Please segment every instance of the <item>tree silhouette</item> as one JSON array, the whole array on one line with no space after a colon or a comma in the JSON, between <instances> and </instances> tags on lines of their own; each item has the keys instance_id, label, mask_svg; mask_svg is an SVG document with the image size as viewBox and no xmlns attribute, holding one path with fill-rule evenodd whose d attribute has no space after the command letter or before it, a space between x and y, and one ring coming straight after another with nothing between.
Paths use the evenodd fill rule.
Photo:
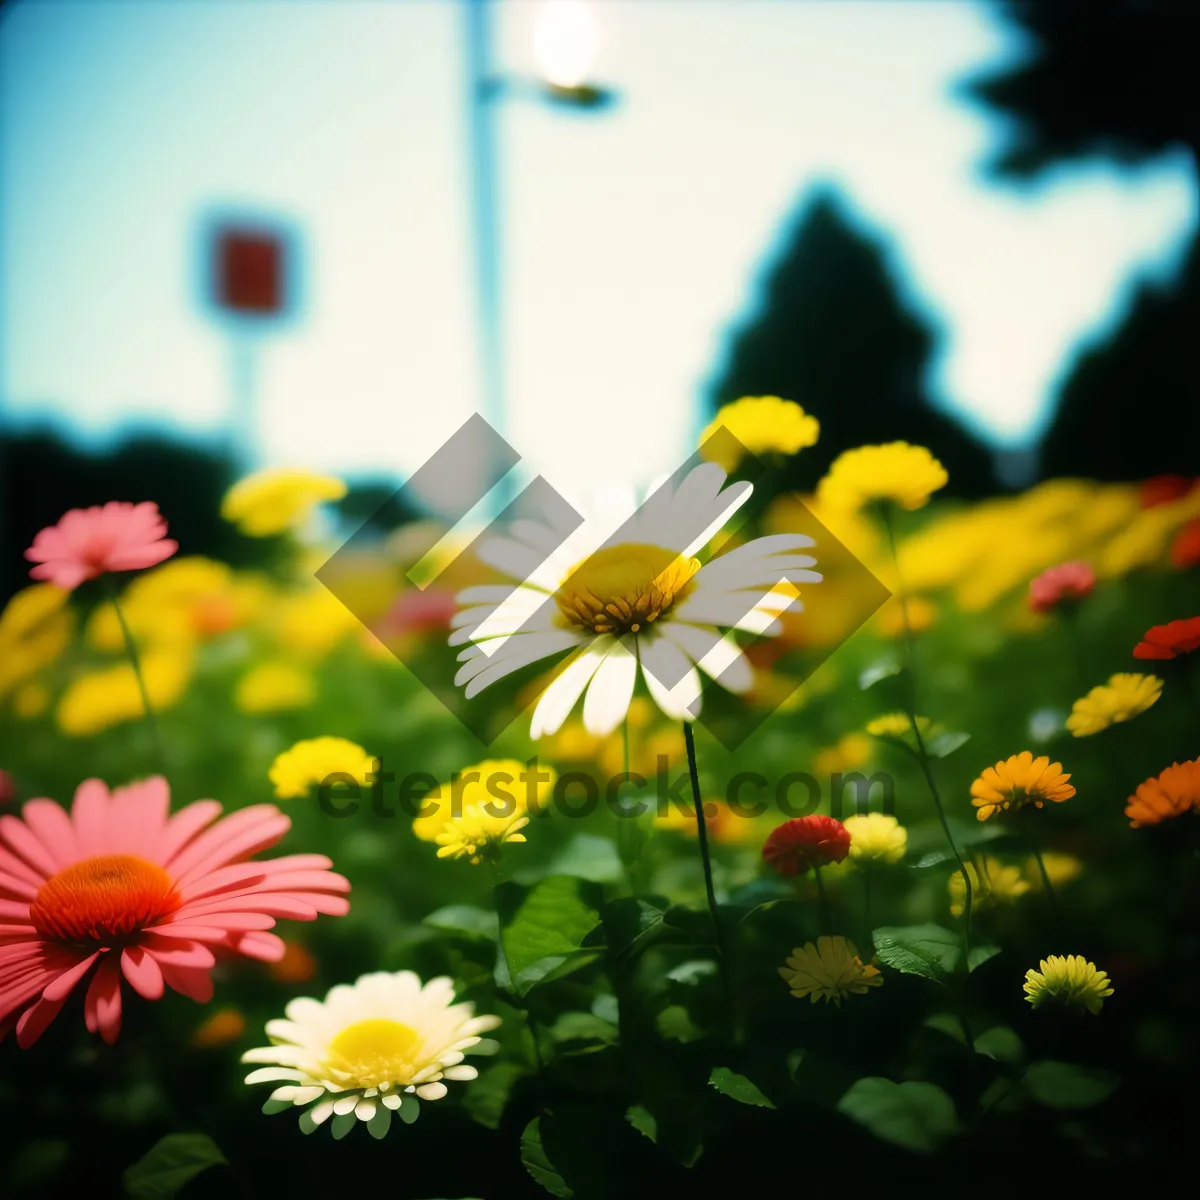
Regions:
<instances>
[{"instance_id":1,"label":"tree silhouette","mask_svg":"<svg viewBox=\"0 0 1200 1200\"><path fill-rule=\"evenodd\" d=\"M1190 154L1196 183L1200 187L1200 73L1195 70L1197 19L1194 0L1038 0L1004 9L1031 42L1028 57L1004 72L968 82L967 90L1011 119L1009 142L989 166L997 177L1020 181L1031 179L1061 163L1099 155L1130 166L1180 146ZM1200 322L1200 242L1194 241L1171 287L1143 284L1136 292L1125 320L1104 345L1093 345L1077 359L1061 390L1054 421L1043 442L1041 472L1128 480L1168 471L1195 472L1194 449L1200 405L1200 382L1191 345Z\"/></svg>"},{"instance_id":2,"label":"tree silhouette","mask_svg":"<svg viewBox=\"0 0 1200 1200\"><path fill-rule=\"evenodd\" d=\"M796 401L821 421L820 441L795 458L787 484L798 489L810 489L840 452L857 445L902 439L925 445L946 465L951 478L946 493L975 496L996 490L991 453L956 422L928 406L924 378L935 338L929 326L904 306L880 245L855 227L834 190L823 187L802 206L782 254L769 273L762 306L735 335L724 369L709 390L715 407L742 396L772 394Z\"/></svg>"}]
</instances>

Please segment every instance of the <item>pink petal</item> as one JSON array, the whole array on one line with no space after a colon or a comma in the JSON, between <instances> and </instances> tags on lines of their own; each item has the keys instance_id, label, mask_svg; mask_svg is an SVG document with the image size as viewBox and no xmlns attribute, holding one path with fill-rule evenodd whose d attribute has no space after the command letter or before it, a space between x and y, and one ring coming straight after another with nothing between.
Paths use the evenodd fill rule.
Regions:
<instances>
[{"instance_id":1,"label":"pink petal","mask_svg":"<svg viewBox=\"0 0 1200 1200\"><path fill-rule=\"evenodd\" d=\"M314 920L318 912L312 906L288 896L267 893L235 899L228 902L232 907L227 911L247 912L267 915L273 918L282 918L300 920ZM226 911L219 907L208 907L201 909L185 907L176 914L180 920L206 919L213 914Z\"/></svg>"},{"instance_id":2,"label":"pink petal","mask_svg":"<svg viewBox=\"0 0 1200 1200\"><path fill-rule=\"evenodd\" d=\"M46 880L47 876L37 872L32 868L21 858L0 846L0 869L11 875L23 880L37 888L41 886Z\"/></svg>"},{"instance_id":3,"label":"pink petal","mask_svg":"<svg viewBox=\"0 0 1200 1200\"><path fill-rule=\"evenodd\" d=\"M108 818L110 825L118 829L122 852L145 857L152 852L162 833L168 817L170 798L169 786L164 776L156 776L112 791Z\"/></svg>"},{"instance_id":4,"label":"pink petal","mask_svg":"<svg viewBox=\"0 0 1200 1200\"><path fill-rule=\"evenodd\" d=\"M163 994L163 976L159 965L150 953L138 946L129 946L121 953L121 967L126 978L137 993L147 1000L159 1000Z\"/></svg>"},{"instance_id":5,"label":"pink petal","mask_svg":"<svg viewBox=\"0 0 1200 1200\"><path fill-rule=\"evenodd\" d=\"M170 818L154 849L154 860L165 867L169 867L172 859L198 832L218 817L223 810L219 802L210 799L193 802Z\"/></svg>"},{"instance_id":6,"label":"pink petal","mask_svg":"<svg viewBox=\"0 0 1200 1200\"><path fill-rule=\"evenodd\" d=\"M34 869L42 873L45 879L56 873L57 867L55 861L40 842L23 822L12 816L6 815L0 818L0 835L10 848Z\"/></svg>"},{"instance_id":7,"label":"pink petal","mask_svg":"<svg viewBox=\"0 0 1200 1200\"><path fill-rule=\"evenodd\" d=\"M85 998L85 1019L90 1030L98 1031L107 1045L113 1045L119 1036L121 1024L120 972L114 954L106 954L92 981Z\"/></svg>"},{"instance_id":8,"label":"pink petal","mask_svg":"<svg viewBox=\"0 0 1200 1200\"><path fill-rule=\"evenodd\" d=\"M23 805L22 816L26 824L46 849L58 870L78 859L74 827L65 809L55 801L48 799L34 799Z\"/></svg>"},{"instance_id":9,"label":"pink petal","mask_svg":"<svg viewBox=\"0 0 1200 1200\"><path fill-rule=\"evenodd\" d=\"M0 923L0 940L15 937L25 938L31 936L39 936L31 923L26 922L19 924Z\"/></svg>"},{"instance_id":10,"label":"pink petal","mask_svg":"<svg viewBox=\"0 0 1200 1200\"><path fill-rule=\"evenodd\" d=\"M207 970L194 969L162 963L160 959L164 982L174 990L200 1003L208 1003L213 997L213 983Z\"/></svg>"},{"instance_id":11,"label":"pink petal","mask_svg":"<svg viewBox=\"0 0 1200 1200\"><path fill-rule=\"evenodd\" d=\"M57 1015L65 1002L65 998L58 1000L49 1000L44 995L19 1017L16 1023L17 1043L24 1050L33 1045Z\"/></svg>"},{"instance_id":12,"label":"pink petal","mask_svg":"<svg viewBox=\"0 0 1200 1200\"><path fill-rule=\"evenodd\" d=\"M177 939L161 938L157 935L142 933L141 946L149 953L153 955L161 968L169 966L196 969L211 969L215 964L215 958L211 950L201 943Z\"/></svg>"},{"instance_id":13,"label":"pink petal","mask_svg":"<svg viewBox=\"0 0 1200 1200\"><path fill-rule=\"evenodd\" d=\"M201 874L243 857L256 853L276 843L290 829L291 821L273 805L256 805L230 815L199 837L179 854L169 865L179 885L185 887Z\"/></svg>"},{"instance_id":14,"label":"pink petal","mask_svg":"<svg viewBox=\"0 0 1200 1200\"><path fill-rule=\"evenodd\" d=\"M99 955L98 951L87 956L54 979L43 991L43 997L52 1002L62 1002L70 993L88 971Z\"/></svg>"},{"instance_id":15,"label":"pink petal","mask_svg":"<svg viewBox=\"0 0 1200 1200\"><path fill-rule=\"evenodd\" d=\"M108 813L109 790L102 780L91 778L81 783L75 793L71 814L75 832L78 852L81 858L85 858L108 853L108 835L106 818Z\"/></svg>"},{"instance_id":16,"label":"pink petal","mask_svg":"<svg viewBox=\"0 0 1200 1200\"><path fill-rule=\"evenodd\" d=\"M147 545L136 546L112 552L106 557L105 564L108 570L113 571L144 569L156 565L175 554L178 549L178 543L170 538Z\"/></svg>"},{"instance_id":17,"label":"pink petal","mask_svg":"<svg viewBox=\"0 0 1200 1200\"><path fill-rule=\"evenodd\" d=\"M0 919L13 919L27 921L29 918L30 906L27 901L17 901L0 899Z\"/></svg>"},{"instance_id":18,"label":"pink petal","mask_svg":"<svg viewBox=\"0 0 1200 1200\"><path fill-rule=\"evenodd\" d=\"M244 934L233 946L236 951L248 957L267 962L279 962L286 951L285 942L275 934L256 932Z\"/></svg>"},{"instance_id":19,"label":"pink petal","mask_svg":"<svg viewBox=\"0 0 1200 1200\"><path fill-rule=\"evenodd\" d=\"M36 896L38 887L18 877L0 871L0 897L7 898L20 898L31 902Z\"/></svg>"}]
</instances>

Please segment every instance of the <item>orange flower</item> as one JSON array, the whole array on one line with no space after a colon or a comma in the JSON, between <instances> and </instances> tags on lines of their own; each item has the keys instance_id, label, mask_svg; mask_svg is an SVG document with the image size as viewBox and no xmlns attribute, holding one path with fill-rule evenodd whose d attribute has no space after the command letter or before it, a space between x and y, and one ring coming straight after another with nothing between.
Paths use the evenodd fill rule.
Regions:
<instances>
[{"instance_id":1,"label":"orange flower","mask_svg":"<svg viewBox=\"0 0 1200 1200\"><path fill-rule=\"evenodd\" d=\"M268 972L271 978L277 982L292 984L309 982L316 974L316 962L311 953L300 943L286 940L283 956L280 960L269 965Z\"/></svg>"},{"instance_id":2,"label":"orange flower","mask_svg":"<svg viewBox=\"0 0 1200 1200\"><path fill-rule=\"evenodd\" d=\"M1156 824L1194 810L1200 805L1200 761L1194 759L1180 764L1175 764L1140 785L1128 802L1125 811L1133 829Z\"/></svg>"},{"instance_id":3,"label":"orange flower","mask_svg":"<svg viewBox=\"0 0 1200 1200\"><path fill-rule=\"evenodd\" d=\"M1200 615L1189 619L1172 621L1166 624L1152 627L1135 648L1132 655L1137 659L1168 660L1200 649Z\"/></svg>"},{"instance_id":4,"label":"orange flower","mask_svg":"<svg viewBox=\"0 0 1200 1200\"><path fill-rule=\"evenodd\" d=\"M198 1048L214 1048L238 1041L244 1034L246 1027L245 1018L237 1008L227 1007L216 1011L196 1029L191 1038L191 1044Z\"/></svg>"},{"instance_id":5,"label":"orange flower","mask_svg":"<svg viewBox=\"0 0 1200 1200\"><path fill-rule=\"evenodd\" d=\"M1031 752L1025 751L985 769L971 786L972 803L978 810L977 817L981 822L1000 812L1013 811L1032 804L1040 809L1046 800L1062 802L1077 794L1075 787L1069 784L1070 775L1062 772L1061 763L1051 763L1047 756L1034 758Z\"/></svg>"}]
</instances>

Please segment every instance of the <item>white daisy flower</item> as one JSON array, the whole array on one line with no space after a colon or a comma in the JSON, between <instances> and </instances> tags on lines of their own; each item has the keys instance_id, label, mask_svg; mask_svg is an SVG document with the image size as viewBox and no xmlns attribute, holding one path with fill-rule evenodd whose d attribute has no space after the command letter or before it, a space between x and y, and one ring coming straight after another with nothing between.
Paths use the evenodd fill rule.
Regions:
<instances>
[{"instance_id":1,"label":"white daisy flower","mask_svg":"<svg viewBox=\"0 0 1200 1200\"><path fill-rule=\"evenodd\" d=\"M309 998L294 999L285 1007L286 1019L268 1021L265 1029L273 1044L245 1052L242 1062L268 1064L248 1074L245 1083L278 1083L262 1110L269 1113L309 1105L299 1118L302 1131L308 1134L331 1118L333 1138L343 1138L358 1121L364 1121L375 1138L385 1137L394 1111L408 1124L417 1118L420 1098L431 1101L444 1097L448 1090L443 1080L471 1080L479 1074L473 1066L463 1065L464 1052L491 1053L497 1047L477 1036L500 1025L499 1016L475 1016L472 1003L455 1004L452 980L440 976L424 984L412 971L363 974L354 984L333 986L323 1002Z\"/></svg>"},{"instance_id":2,"label":"white daisy flower","mask_svg":"<svg viewBox=\"0 0 1200 1200\"><path fill-rule=\"evenodd\" d=\"M695 557L752 493L750 483L727 484L724 470L708 462L689 471L680 482L660 485L635 512L586 520L574 530L559 517L514 522L509 537L485 540L478 556L521 584L471 587L460 593L450 645L464 645L455 681L469 699L506 676L544 658L570 653L574 656L541 695L532 716L531 737L556 733L582 695L584 727L599 737L615 731L627 713L640 669L652 699L666 715L690 721L699 713L702 687L697 667L732 693L746 692L753 684L752 666L730 634L734 629L772 637L781 631L779 613L802 608L795 584L820 582L813 557L795 552L815 545L808 535L782 534L754 539L703 564Z\"/></svg>"}]
</instances>

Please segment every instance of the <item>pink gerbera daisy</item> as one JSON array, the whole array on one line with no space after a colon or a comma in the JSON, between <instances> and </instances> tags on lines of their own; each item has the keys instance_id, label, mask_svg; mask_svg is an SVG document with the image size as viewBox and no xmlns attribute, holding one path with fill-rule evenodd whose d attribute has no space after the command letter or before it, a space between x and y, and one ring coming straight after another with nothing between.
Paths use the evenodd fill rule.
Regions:
<instances>
[{"instance_id":1,"label":"pink gerbera daisy","mask_svg":"<svg viewBox=\"0 0 1200 1200\"><path fill-rule=\"evenodd\" d=\"M30 570L31 578L51 581L63 589L72 590L81 583L109 572L144 569L162 562L177 551L179 543L165 537L167 526L156 504L113 501L101 506L69 510L56 524L40 530L24 557L38 564Z\"/></svg>"},{"instance_id":2,"label":"pink gerbera daisy","mask_svg":"<svg viewBox=\"0 0 1200 1200\"><path fill-rule=\"evenodd\" d=\"M144 999L160 999L165 985L204 1004L211 998L214 951L277 962L285 952L283 940L268 931L279 917L310 921L320 913L342 915L348 911L348 881L329 870L329 858L307 853L254 862L251 856L279 842L292 821L273 805L253 805L213 823L223 810L216 800L200 800L169 816L169 786L161 775L111 792L100 779L85 780L77 790L70 815L52 799L32 799L22 808L23 819L0 815L0 1039L15 1025L19 1045L29 1047L52 1021L72 991L91 973L84 1003L86 1026L112 1045L121 1025L121 975Z\"/></svg>"}]
</instances>

